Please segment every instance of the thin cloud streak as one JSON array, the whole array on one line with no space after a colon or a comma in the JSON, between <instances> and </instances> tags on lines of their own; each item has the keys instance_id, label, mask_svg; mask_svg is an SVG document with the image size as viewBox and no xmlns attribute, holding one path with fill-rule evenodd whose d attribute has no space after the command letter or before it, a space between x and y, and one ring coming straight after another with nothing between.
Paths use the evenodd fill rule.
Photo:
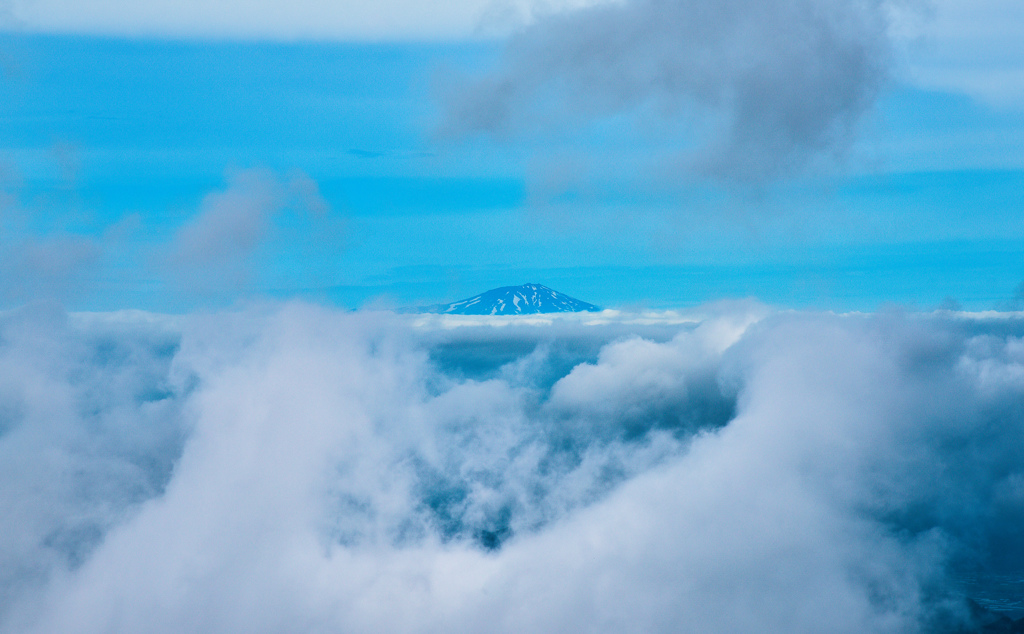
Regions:
<instances>
[{"instance_id":1,"label":"thin cloud streak","mask_svg":"<svg viewBox=\"0 0 1024 634\"><path fill-rule=\"evenodd\" d=\"M245 2L238 0L153 0L143 3L120 0L5 0L0 6L0 28L19 31L53 33L79 33L128 36L229 38L283 40L418 40L458 39L504 35L511 29L530 21L538 14L575 8L593 3L587 0L538 1L534 0L449 0L428 3L406 0L388 0L381 2L302 0L287 2L280 0L257 0Z\"/></svg>"}]
</instances>

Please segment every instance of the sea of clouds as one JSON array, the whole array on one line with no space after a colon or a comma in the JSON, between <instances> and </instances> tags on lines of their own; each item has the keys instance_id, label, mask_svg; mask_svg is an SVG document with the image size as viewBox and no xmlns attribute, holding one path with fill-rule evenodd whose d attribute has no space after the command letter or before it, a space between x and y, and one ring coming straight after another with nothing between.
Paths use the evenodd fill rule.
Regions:
<instances>
[{"instance_id":1,"label":"sea of clouds","mask_svg":"<svg viewBox=\"0 0 1024 634\"><path fill-rule=\"evenodd\" d=\"M610 312L559 319L466 319L342 311L300 302L173 317L136 312L84 314L38 303L0 316L0 632L938 632L976 625L972 601L1013 614L1024 555L1024 316L1017 314L830 314L774 311L755 303L719 304L683 312L640 315Z\"/></svg>"}]
</instances>

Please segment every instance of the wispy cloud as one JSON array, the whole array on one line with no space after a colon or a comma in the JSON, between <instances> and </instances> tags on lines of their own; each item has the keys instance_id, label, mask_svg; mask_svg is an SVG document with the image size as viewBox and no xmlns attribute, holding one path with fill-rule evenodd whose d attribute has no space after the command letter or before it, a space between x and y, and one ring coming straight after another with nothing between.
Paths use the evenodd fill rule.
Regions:
<instances>
[{"instance_id":1,"label":"wispy cloud","mask_svg":"<svg viewBox=\"0 0 1024 634\"><path fill-rule=\"evenodd\" d=\"M0 306L10 306L32 301L61 301L88 295L102 266L110 235L68 231L61 225L75 216L75 208L62 209L67 202L61 199L56 214L57 222L41 222L33 217L36 211L32 204L26 204L17 193L21 180L16 171L0 165ZM54 150L61 173L63 187L69 190L74 189L75 163L72 149L61 147Z\"/></svg>"},{"instance_id":2,"label":"wispy cloud","mask_svg":"<svg viewBox=\"0 0 1024 634\"><path fill-rule=\"evenodd\" d=\"M345 245L345 221L322 196L317 182L298 169L282 174L264 168L228 170L224 187L207 194L197 202L195 212L170 233L141 214L131 213L111 220L84 208L78 197L73 172L64 173L64 196L58 202L26 195L14 173L6 178L12 186L0 189L0 308L36 301L72 302L84 306L109 283L131 288L149 284L161 292L165 306L179 298L190 304L211 302L221 304L277 288L300 290L329 285L336 257ZM301 271L274 269L279 261L302 262Z\"/></svg>"},{"instance_id":3,"label":"wispy cloud","mask_svg":"<svg viewBox=\"0 0 1024 634\"><path fill-rule=\"evenodd\" d=\"M795 173L817 159L842 154L849 145L865 112L870 108L889 74L890 46L885 3L880 0L773 0L769 2L730 0L710 3L693 0L629 0L556 15L538 21L511 39L499 68L450 91L442 131L456 136L473 134L514 135L524 130L576 128L616 116L645 112L668 122L684 122L691 127L689 140L702 145L684 159L688 171L734 182L761 182Z\"/></svg>"},{"instance_id":4,"label":"wispy cloud","mask_svg":"<svg viewBox=\"0 0 1024 634\"><path fill-rule=\"evenodd\" d=\"M203 269L211 265L221 265L251 256L267 233L272 215L284 207L284 190L270 170L239 171L229 175L227 189L209 194L203 200L198 213L190 222L179 230L173 246L173 259L177 266L191 265Z\"/></svg>"},{"instance_id":5,"label":"wispy cloud","mask_svg":"<svg viewBox=\"0 0 1024 634\"><path fill-rule=\"evenodd\" d=\"M195 216L179 228L172 242L166 246L161 265L164 275L176 284L179 291L195 296L244 293L253 290L255 282L267 283L260 260L268 248L295 249L301 252L326 248L338 248L342 229L332 215L330 205L321 195L317 183L304 173L297 171L281 176L267 168L228 171L227 186L204 197ZM282 227L289 224L290 231Z\"/></svg>"}]
</instances>

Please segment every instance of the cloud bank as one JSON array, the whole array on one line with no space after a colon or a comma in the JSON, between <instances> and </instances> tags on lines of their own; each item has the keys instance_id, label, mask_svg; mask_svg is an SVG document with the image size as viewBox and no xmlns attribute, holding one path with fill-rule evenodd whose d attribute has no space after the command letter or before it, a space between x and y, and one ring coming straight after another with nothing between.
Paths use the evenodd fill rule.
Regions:
<instances>
[{"instance_id":1,"label":"cloud bank","mask_svg":"<svg viewBox=\"0 0 1024 634\"><path fill-rule=\"evenodd\" d=\"M1024 572L1024 551L1016 535L1024 515L1024 323L1017 317L984 320L956 316L773 314L754 304L718 306L691 323L577 323L433 328L404 315L340 312L296 303L174 319L141 313L71 314L39 305L0 315L0 536L0 632L441 632L518 631L885 632L944 631L976 625L966 597L1006 609L990 580Z\"/></svg>"},{"instance_id":2,"label":"cloud bank","mask_svg":"<svg viewBox=\"0 0 1024 634\"><path fill-rule=\"evenodd\" d=\"M505 135L538 128L556 129L592 124L619 116L647 116L689 128L688 143L679 144L688 171L730 181L759 182L794 173L819 158L845 152L863 115L872 105L889 72L890 50L886 4L880 0L774 0L768 1L630 0L556 15L537 21L510 40L500 68L450 92L443 131L458 136L477 133Z\"/></svg>"}]
</instances>

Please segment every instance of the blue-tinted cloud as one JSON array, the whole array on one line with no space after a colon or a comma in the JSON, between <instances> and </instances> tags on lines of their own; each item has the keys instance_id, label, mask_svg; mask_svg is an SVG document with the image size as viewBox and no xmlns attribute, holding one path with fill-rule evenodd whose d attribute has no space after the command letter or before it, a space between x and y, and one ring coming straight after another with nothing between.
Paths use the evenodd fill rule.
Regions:
<instances>
[{"instance_id":1,"label":"blue-tinted cloud","mask_svg":"<svg viewBox=\"0 0 1024 634\"><path fill-rule=\"evenodd\" d=\"M902 632L971 622L966 595L999 607L993 575L1024 571L1017 531L1022 519L1022 325L1016 317L772 314L757 306L726 306L641 324L633 317L530 325L510 320L450 328L383 313L347 314L294 303L217 315L169 319L142 313L67 316L57 311L8 313L0 323L0 430L3 582L0 628L6 632L564 631L633 630Z\"/></svg>"}]
</instances>

